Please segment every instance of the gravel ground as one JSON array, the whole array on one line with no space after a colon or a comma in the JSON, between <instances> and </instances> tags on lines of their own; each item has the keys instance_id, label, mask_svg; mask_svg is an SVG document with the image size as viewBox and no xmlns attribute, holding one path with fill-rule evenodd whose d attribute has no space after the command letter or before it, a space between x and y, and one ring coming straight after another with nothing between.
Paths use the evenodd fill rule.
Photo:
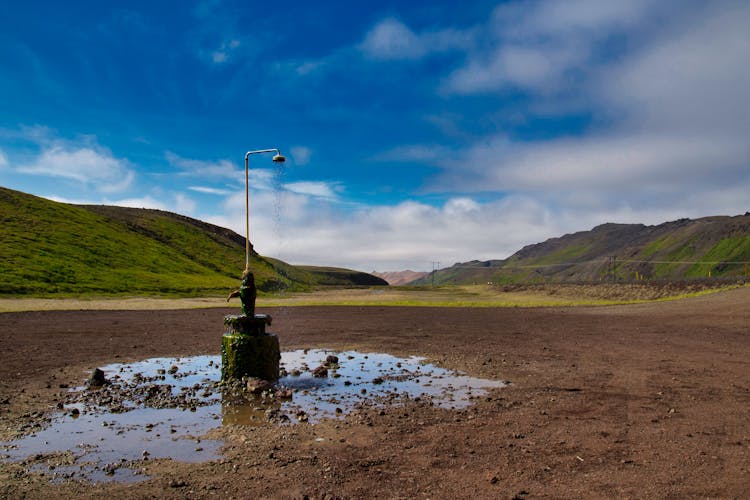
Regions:
<instances>
[{"instance_id":1,"label":"gravel ground","mask_svg":"<svg viewBox=\"0 0 750 500\"><path fill-rule=\"evenodd\" d=\"M263 309L274 316L272 331L280 335L282 349L319 348L424 356L441 366L463 371L472 376L512 382L508 387L493 389L469 408L449 411L419 400L358 410L341 419L291 425L223 426L206 438L223 440L222 457L199 464L147 459L130 465L151 478L135 484L62 482L57 485L29 468L66 460L65 456L38 456L21 463L0 462L0 498L89 497L357 498L361 497L502 498L695 498L743 498L750 492L750 430L747 413L750 395L750 287L710 295L677 301L626 306L529 309L386 307L299 307ZM70 387L82 385L95 366L162 356L219 354L223 315L235 309L200 309L176 311L52 311L0 314L0 439L9 439L43 424Z\"/></svg>"}]
</instances>

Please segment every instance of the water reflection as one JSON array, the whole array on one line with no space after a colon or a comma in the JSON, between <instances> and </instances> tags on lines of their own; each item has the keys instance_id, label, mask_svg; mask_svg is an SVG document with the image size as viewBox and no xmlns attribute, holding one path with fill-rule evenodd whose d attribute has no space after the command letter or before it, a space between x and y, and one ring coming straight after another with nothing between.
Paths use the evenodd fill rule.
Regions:
<instances>
[{"instance_id":1,"label":"water reflection","mask_svg":"<svg viewBox=\"0 0 750 500\"><path fill-rule=\"evenodd\" d=\"M435 405L448 408L461 408L470 404L470 398L484 393L486 388L504 386L502 382L473 378L426 363L419 357L399 358L385 353L335 352L323 350L300 350L282 353L282 375L276 386L285 389L250 395L229 391L220 385L220 356L198 356L182 358L153 358L134 363L102 366L110 385L96 392L81 387L71 390L64 411L52 415L45 429L17 440L0 444L5 460L26 461L32 470L45 473L54 480L67 479L135 481L141 479L136 466L144 459L167 458L188 462L208 461L220 457L221 441L200 439L209 431L221 425L266 425L270 422L287 425L303 422L315 423L325 418L341 418L361 404L396 405L407 399L428 398Z\"/></svg>"}]
</instances>

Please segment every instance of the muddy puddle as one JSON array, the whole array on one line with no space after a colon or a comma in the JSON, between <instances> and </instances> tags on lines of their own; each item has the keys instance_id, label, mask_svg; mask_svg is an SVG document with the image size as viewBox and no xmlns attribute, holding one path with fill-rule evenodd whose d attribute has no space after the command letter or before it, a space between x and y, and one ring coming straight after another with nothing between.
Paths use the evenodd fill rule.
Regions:
<instances>
[{"instance_id":1,"label":"muddy puddle","mask_svg":"<svg viewBox=\"0 0 750 500\"><path fill-rule=\"evenodd\" d=\"M147 478L140 473L141 461L165 458L187 462L202 462L220 458L223 441L201 438L208 432L223 425L293 425L316 422L326 418L340 418L362 405L398 405L409 399L422 398L439 407L459 409L469 405L472 398L481 396L490 388L505 386L503 382L473 378L426 363L419 357L400 358L384 353L336 352L321 350L300 350L282 353L282 376L273 387L252 383L220 384L220 356L199 356L180 358L155 358L129 364L113 364L101 367L108 383L99 389L77 388L71 390L65 403L53 414L45 417L48 421L44 429L14 441L0 443L0 459L21 463L55 481L71 479L89 481L137 481Z\"/></svg>"}]
</instances>

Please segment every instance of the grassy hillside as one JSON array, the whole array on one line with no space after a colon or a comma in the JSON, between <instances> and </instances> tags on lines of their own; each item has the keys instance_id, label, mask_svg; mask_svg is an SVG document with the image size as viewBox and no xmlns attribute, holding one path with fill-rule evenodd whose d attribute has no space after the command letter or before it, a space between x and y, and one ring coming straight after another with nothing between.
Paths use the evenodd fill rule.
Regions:
<instances>
[{"instance_id":1,"label":"grassy hillside","mask_svg":"<svg viewBox=\"0 0 750 500\"><path fill-rule=\"evenodd\" d=\"M350 286L353 284L359 286L388 286L387 282L381 278L367 273L338 268L310 266L299 266L297 267L312 274L320 285L331 286Z\"/></svg>"},{"instance_id":2,"label":"grassy hillside","mask_svg":"<svg viewBox=\"0 0 750 500\"><path fill-rule=\"evenodd\" d=\"M429 273L425 276L408 284L411 285L459 285L482 284L493 280L498 268L505 262L501 260L481 261L476 260L463 263L457 263L450 267Z\"/></svg>"},{"instance_id":3,"label":"grassy hillside","mask_svg":"<svg viewBox=\"0 0 750 500\"><path fill-rule=\"evenodd\" d=\"M181 294L186 295L224 293L236 288L244 265L244 238L229 230L176 214L155 210L100 206L80 206L58 203L0 187L0 295L34 294ZM251 264L258 288L263 291L308 289L319 284L320 276L275 259L267 259L252 253Z\"/></svg>"},{"instance_id":4,"label":"grassy hillside","mask_svg":"<svg viewBox=\"0 0 750 500\"><path fill-rule=\"evenodd\" d=\"M730 218L726 216L708 217L694 220L683 219L654 226L638 224L603 224L591 230L567 235L524 247L505 261L474 261L439 270L435 276L435 284L467 284L491 281L498 283L571 282L665 280L678 280L700 278L725 278L746 277L750 270L750 239L750 214ZM430 284L433 276L427 276L418 284Z\"/></svg>"}]
</instances>

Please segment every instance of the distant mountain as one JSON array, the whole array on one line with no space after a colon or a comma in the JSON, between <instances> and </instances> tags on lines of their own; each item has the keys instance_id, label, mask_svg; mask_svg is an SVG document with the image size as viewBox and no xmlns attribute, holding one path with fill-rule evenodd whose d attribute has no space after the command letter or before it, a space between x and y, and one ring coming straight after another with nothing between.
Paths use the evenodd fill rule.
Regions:
<instances>
[{"instance_id":1,"label":"distant mountain","mask_svg":"<svg viewBox=\"0 0 750 500\"><path fill-rule=\"evenodd\" d=\"M407 270L406 271L390 272L372 272L371 274L385 280L390 285L394 286L406 284L420 279L429 274L430 273Z\"/></svg>"},{"instance_id":2,"label":"distant mountain","mask_svg":"<svg viewBox=\"0 0 750 500\"><path fill-rule=\"evenodd\" d=\"M228 292L237 287L244 266L245 239L231 230L173 213L157 210L102 206L75 205L60 203L0 187L0 294L178 294L189 295ZM263 257L252 251L250 266L255 275L257 288L262 291L286 290L305 290L334 283L338 286L356 286L369 279L382 283L378 278L355 271L332 268L322 269L297 267L272 258Z\"/></svg>"},{"instance_id":3,"label":"distant mountain","mask_svg":"<svg viewBox=\"0 0 750 500\"><path fill-rule=\"evenodd\" d=\"M469 262L461 263L457 263L450 267L441 269L434 272L427 273L423 276L406 284L413 285L450 284L448 285L461 284L479 284L488 282L494 280L494 275L503 263L503 260L499 260L481 261L475 260Z\"/></svg>"},{"instance_id":4,"label":"distant mountain","mask_svg":"<svg viewBox=\"0 0 750 500\"><path fill-rule=\"evenodd\" d=\"M464 284L488 282L503 283L558 281L646 280L651 279L675 280L710 277L744 277L750 274L750 212L742 216L718 216L695 219L682 219L653 226L638 224L603 224L590 230L567 235L524 247L506 260L460 263L436 272L434 278L436 284ZM431 274L410 284L430 284L433 278Z\"/></svg>"}]
</instances>

